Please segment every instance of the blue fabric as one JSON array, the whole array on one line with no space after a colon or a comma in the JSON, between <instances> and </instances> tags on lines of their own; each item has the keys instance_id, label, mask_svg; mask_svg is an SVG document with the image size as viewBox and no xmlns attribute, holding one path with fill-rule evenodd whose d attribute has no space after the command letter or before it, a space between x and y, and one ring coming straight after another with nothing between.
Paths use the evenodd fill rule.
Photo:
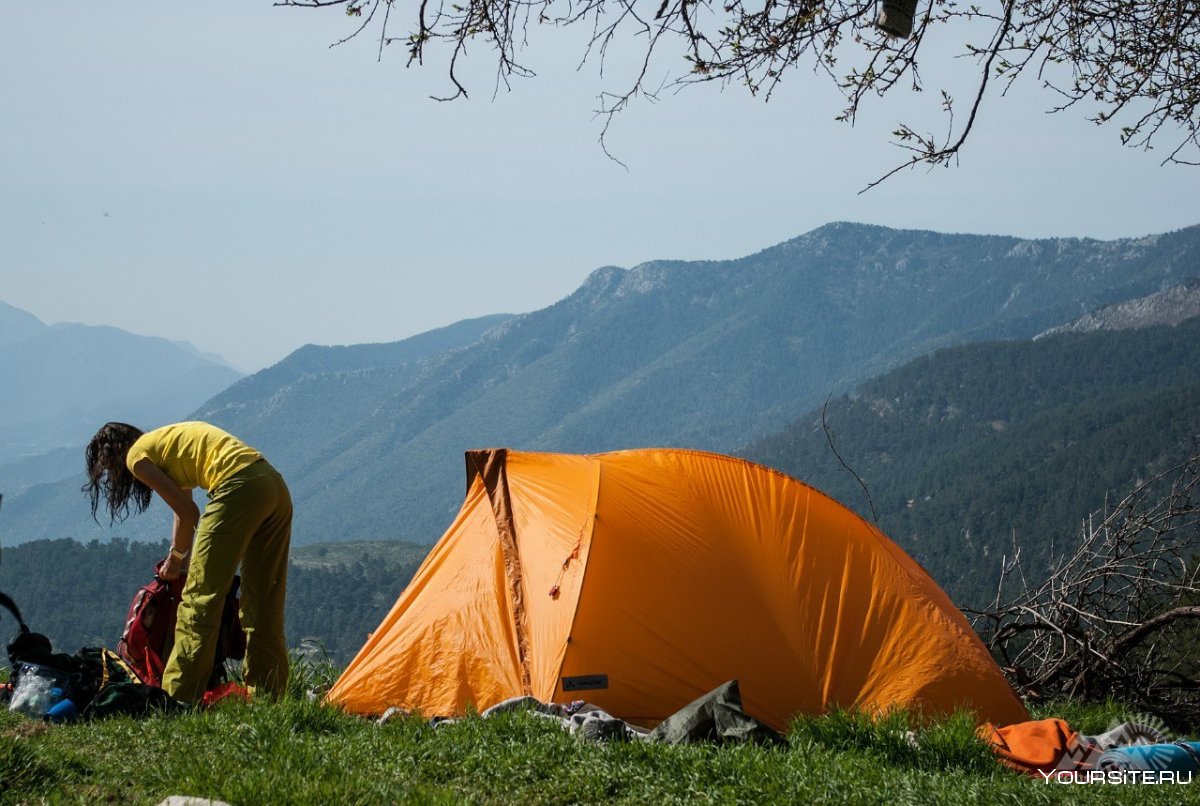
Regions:
<instances>
[{"instance_id":1,"label":"blue fabric","mask_svg":"<svg viewBox=\"0 0 1200 806\"><path fill-rule=\"evenodd\" d=\"M1152 744L1115 748L1103 753L1097 761L1097 766L1103 770L1173 771L1178 772L1195 772L1200 769L1200 742L1180 742L1172 744Z\"/></svg>"}]
</instances>

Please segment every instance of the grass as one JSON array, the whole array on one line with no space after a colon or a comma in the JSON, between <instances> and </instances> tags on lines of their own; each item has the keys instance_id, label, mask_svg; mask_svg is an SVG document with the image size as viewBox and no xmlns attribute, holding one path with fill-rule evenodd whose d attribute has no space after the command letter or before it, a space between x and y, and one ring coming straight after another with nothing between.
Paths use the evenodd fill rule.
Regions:
<instances>
[{"instance_id":1,"label":"grass","mask_svg":"<svg viewBox=\"0 0 1200 806\"><path fill-rule=\"evenodd\" d=\"M364 560L371 564L382 564L400 566L421 562L429 552L432 546L400 541L349 541L338 543L327 543L292 546L290 554L290 561L301 568L331 568L340 565L352 566Z\"/></svg>"},{"instance_id":2,"label":"grass","mask_svg":"<svg viewBox=\"0 0 1200 806\"><path fill-rule=\"evenodd\" d=\"M874 722L858 714L840 713L797 719L785 745L778 747L709 744L675 747L637 743L598 745L575 738L548 721L526 713L502 714L487 720L474 717L435 727L416 719L398 719L382 725L339 712L305 696L304 689L329 681L328 668L301 667L286 698L276 703L231 703L203 713L135 720L120 718L95 723L49 726L0 710L0 803L157 803L171 794L220 799L232 804L287 803L676 803L776 803L933 804L1200 803L1200 788L1173 786L1064 786L1022 777L1001 767L975 736L971 720L960 716L920 731L915 745L907 736L909 725L903 713ZM1090 729L1106 727L1117 705L1076 711Z\"/></svg>"}]
</instances>

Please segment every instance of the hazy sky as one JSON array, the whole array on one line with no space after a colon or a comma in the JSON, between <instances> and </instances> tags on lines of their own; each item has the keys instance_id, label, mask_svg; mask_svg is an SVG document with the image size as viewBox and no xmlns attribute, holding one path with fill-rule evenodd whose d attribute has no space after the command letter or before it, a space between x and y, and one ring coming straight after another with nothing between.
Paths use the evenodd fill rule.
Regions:
<instances>
[{"instance_id":1,"label":"hazy sky","mask_svg":"<svg viewBox=\"0 0 1200 806\"><path fill-rule=\"evenodd\" d=\"M447 90L439 64L406 70L404 52L394 47L377 63L370 38L329 50L349 23L341 13L273 8L268 0L224 0L184 4L70 2L2 4L0 14L0 298L49 322L76 321L189 341L251 371L274 362L304 343L338 344L394 340L467 317L540 308L571 292L593 268L664 258L730 258L753 252L837 219L943 231L1106 238L1161 232L1200 222L1200 170L1158 165L1160 156L1120 148L1114 130L1096 128L1077 113L1044 115L1050 97L1022 89L986 107L959 168L907 172L861 197L856 192L903 157L886 136L901 117L941 128L934 91L872 107L854 128L833 122L841 98L827 80L796 72L768 104L735 88L698 87L635 106L616 120L609 144L629 170L608 160L597 145L596 92L623 88L619 59L601 80L594 66L577 71L579 35L536 29L525 60L541 74L493 97L484 48L477 48L471 99L439 104L427 96ZM925 66L926 79L971 76L973 62Z\"/></svg>"}]
</instances>

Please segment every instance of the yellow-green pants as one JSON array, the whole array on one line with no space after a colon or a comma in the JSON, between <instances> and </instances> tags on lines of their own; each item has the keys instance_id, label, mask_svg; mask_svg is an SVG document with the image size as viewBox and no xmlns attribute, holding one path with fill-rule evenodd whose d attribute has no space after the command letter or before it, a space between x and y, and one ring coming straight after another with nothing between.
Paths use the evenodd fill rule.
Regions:
<instances>
[{"instance_id":1,"label":"yellow-green pants","mask_svg":"<svg viewBox=\"0 0 1200 806\"><path fill-rule=\"evenodd\" d=\"M174 645L163 673L163 688L174 698L188 702L200 700L212 672L223 605L237 568L241 563L241 621L247 635L246 656L243 667L244 678L251 691L276 696L283 692L289 672L284 625L284 609L293 502L281 475L263 459L214 486L197 527L187 579L178 610Z\"/></svg>"}]
</instances>

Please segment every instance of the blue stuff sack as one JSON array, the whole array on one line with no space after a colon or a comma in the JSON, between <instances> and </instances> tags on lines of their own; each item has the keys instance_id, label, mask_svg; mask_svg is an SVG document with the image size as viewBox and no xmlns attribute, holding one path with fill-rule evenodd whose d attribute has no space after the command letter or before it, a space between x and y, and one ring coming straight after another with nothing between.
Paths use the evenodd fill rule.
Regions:
<instances>
[{"instance_id":1,"label":"blue stuff sack","mask_svg":"<svg viewBox=\"0 0 1200 806\"><path fill-rule=\"evenodd\" d=\"M1139 745L1114 748L1103 753L1096 762L1098 768L1107 771L1169 771L1183 773L1192 773L1200 771L1200 742L1181 742L1170 744L1157 744Z\"/></svg>"}]
</instances>

